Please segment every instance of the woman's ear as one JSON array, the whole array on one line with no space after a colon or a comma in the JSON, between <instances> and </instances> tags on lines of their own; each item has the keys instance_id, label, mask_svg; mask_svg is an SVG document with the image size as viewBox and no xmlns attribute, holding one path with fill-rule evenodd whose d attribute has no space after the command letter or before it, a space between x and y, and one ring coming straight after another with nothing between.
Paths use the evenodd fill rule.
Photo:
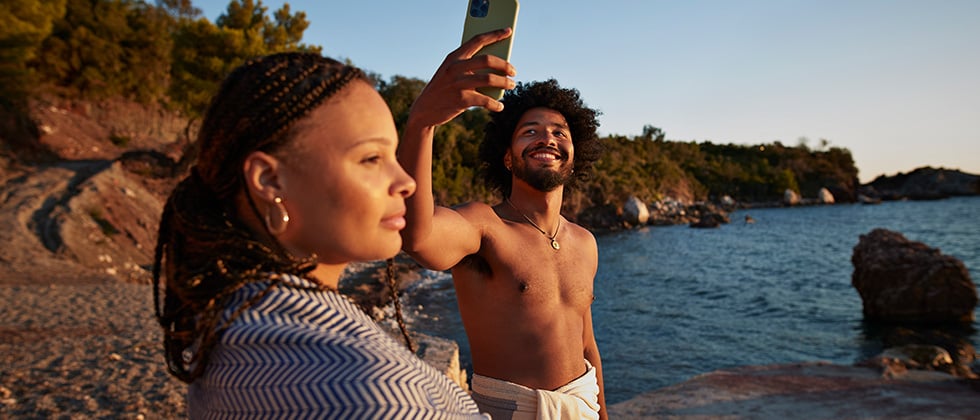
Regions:
<instances>
[{"instance_id":1,"label":"woman's ear","mask_svg":"<svg viewBox=\"0 0 980 420\"><path fill-rule=\"evenodd\" d=\"M276 197L282 197L284 188L283 177L281 173L282 167L282 162L276 158L266 153L259 151L255 151L246 156L243 164L244 180L245 186L253 196L258 197L270 202Z\"/></svg>"}]
</instances>

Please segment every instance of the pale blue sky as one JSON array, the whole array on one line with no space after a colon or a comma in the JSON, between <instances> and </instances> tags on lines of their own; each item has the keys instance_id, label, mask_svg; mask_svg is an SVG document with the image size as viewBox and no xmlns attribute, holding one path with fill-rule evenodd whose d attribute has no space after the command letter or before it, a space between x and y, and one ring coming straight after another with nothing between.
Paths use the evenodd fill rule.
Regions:
<instances>
[{"instance_id":1,"label":"pale blue sky","mask_svg":"<svg viewBox=\"0 0 980 420\"><path fill-rule=\"evenodd\" d=\"M892 175L928 165L980 174L980 0L761 0L751 1L719 0L627 1L525 0L521 3L511 60L518 70L518 82L556 78L562 85L579 89L586 103L602 112L600 134L638 135L645 124L663 128L669 140L745 144L780 142L795 146L803 136L816 148L822 139L852 152L864 183L881 174ZM357 1L289 0L292 11L303 10L311 23L303 42L322 46L324 55L344 59L386 78L401 75L428 80L447 53L459 45L468 0L411 0ZM194 0L212 22L226 9L229 0ZM272 12L285 2L278 0L262 1Z\"/></svg>"}]
</instances>

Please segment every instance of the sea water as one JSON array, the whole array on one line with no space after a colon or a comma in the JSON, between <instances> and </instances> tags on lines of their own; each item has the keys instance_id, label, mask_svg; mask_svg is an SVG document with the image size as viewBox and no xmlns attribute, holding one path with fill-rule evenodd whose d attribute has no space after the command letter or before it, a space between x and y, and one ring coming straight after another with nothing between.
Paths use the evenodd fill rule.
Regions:
<instances>
[{"instance_id":1,"label":"sea water","mask_svg":"<svg viewBox=\"0 0 980 420\"><path fill-rule=\"evenodd\" d=\"M620 402L644 392L681 382L702 373L736 366L815 361L851 364L881 352L881 345L862 320L862 303L851 283L853 249L861 236L878 227L900 232L910 240L923 242L963 261L975 283L980 269L980 196L933 201L898 201L872 205L848 204L804 207L740 210L730 214L731 223L716 229L696 229L685 226L653 227L597 235L600 266L595 280L594 327L602 358L607 403ZM457 311L451 279L445 272L424 272L425 278L406 294L412 329L457 340L461 344L461 362L468 367L468 344ZM965 338L976 346L980 343L976 322ZM749 215L755 223L744 222Z\"/></svg>"}]
</instances>

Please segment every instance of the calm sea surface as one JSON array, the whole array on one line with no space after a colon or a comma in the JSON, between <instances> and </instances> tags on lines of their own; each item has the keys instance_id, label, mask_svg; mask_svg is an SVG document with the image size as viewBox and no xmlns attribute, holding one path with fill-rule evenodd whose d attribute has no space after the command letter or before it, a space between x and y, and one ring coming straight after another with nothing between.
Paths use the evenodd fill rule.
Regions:
<instances>
[{"instance_id":1,"label":"calm sea surface","mask_svg":"<svg viewBox=\"0 0 980 420\"><path fill-rule=\"evenodd\" d=\"M622 401L647 391L681 382L701 373L737 366L821 360L847 364L878 354L882 347L862 322L862 303L851 283L851 254L861 235L879 227L900 232L911 240L923 242L963 261L975 283L980 279L980 196L933 201L886 202L879 205L849 205L741 210L731 214L732 223L717 229L693 229L686 226L655 227L598 235L599 268L595 284L597 299L593 306L594 326L603 360L606 398L610 404ZM457 314L451 280L446 273L427 272L425 280L407 295L412 329L458 340L461 346L461 360L468 366L468 344ZM966 338L976 346L980 343L977 323ZM744 216L751 215L757 223L744 224Z\"/></svg>"}]
</instances>

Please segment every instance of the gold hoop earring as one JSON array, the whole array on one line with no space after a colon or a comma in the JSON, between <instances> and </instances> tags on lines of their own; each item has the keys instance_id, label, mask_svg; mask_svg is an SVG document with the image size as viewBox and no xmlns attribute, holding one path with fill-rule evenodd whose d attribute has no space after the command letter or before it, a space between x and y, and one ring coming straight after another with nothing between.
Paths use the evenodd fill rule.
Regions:
<instances>
[{"instance_id":1,"label":"gold hoop earring","mask_svg":"<svg viewBox=\"0 0 980 420\"><path fill-rule=\"evenodd\" d=\"M283 203L283 198L276 196L273 201L275 202L270 206L270 210L265 213L265 223L268 230L272 235L279 235L285 232L290 219L287 211ZM279 213L280 217L271 217L270 214L273 209ZM272 221L276 221L275 225Z\"/></svg>"}]
</instances>

